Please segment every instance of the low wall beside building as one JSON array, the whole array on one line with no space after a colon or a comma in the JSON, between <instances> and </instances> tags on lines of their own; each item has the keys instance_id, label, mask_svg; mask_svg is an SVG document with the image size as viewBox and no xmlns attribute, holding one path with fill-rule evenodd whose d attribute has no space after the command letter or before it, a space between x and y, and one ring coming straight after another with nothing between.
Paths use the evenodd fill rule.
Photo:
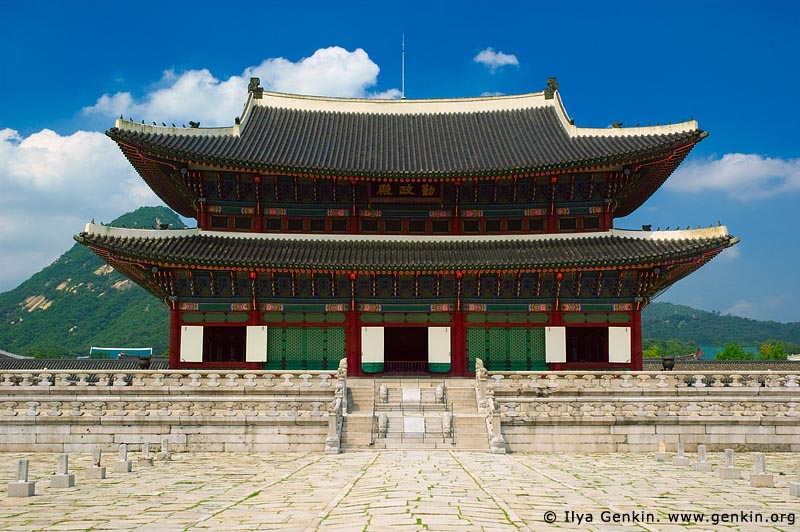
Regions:
<instances>
[{"instance_id":1,"label":"low wall beside building","mask_svg":"<svg viewBox=\"0 0 800 532\"><path fill-rule=\"evenodd\" d=\"M680 442L690 451L702 443L710 450L734 449L752 451L800 451L800 376L791 373L762 371L736 372L634 372L628 373L592 372L488 372L478 367L476 382L479 406L501 431L501 439L506 451L551 452L653 452L663 439L670 451Z\"/></svg>"},{"instance_id":2,"label":"low wall beside building","mask_svg":"<svg viewBox=\"0 0 800 532\"><path fill-rule=\"evenodd\" d=\"M89 452L96 446L110 452L124 442L134 449L144 442L159 443L167 437L172 449L179 451L324 451L330 426L329 417L336 414L333 406L346 385L336 372L291 372L285 373L253 372L173 371L83 372L46 370L37 372L8 371L0 373L0 451L49 452Z\"/></svg>"}]
</instances>

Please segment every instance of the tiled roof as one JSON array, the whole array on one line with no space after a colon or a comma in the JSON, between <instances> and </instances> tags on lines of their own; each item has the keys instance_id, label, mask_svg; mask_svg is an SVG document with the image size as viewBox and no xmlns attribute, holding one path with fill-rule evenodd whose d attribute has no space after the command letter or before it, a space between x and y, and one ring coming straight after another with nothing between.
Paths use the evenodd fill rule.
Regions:
<instances>
[{"instance_id":1,"label":"tiled roof","mask_svg":"<svg viewBox=\"0 0 800 532\"><path fill-rule=\"evenodd\" d=\"M126 359L122 360L112 359L0 359L0 370L34 371L51 370L66 370L70 371L97 370L117 371L142 369L140 361L136 359Z\"/></svg>"},{"instance_id":2,"label":"tiled roof","mask_svg":"<svg viewBox=\"0 0 800 532\"><path fill-rule=\"evenodd\" d=\"M676 359L675 362L674 370L679 371L752 371L800 371L800 361L754 360L730 360L726 361L716 360L700 361L702 360L688 360ZM657 371L662 369L662 363L661 359L643 359L643 369L646 371Z\"/></svg>"},{"instance_id":3,"label":"tiled roof","mask_svg":"<svg viewBox=\"0 0 800 532\"><path fill-rule=\"evenodd\" d=\"M492 98L438 101L434 100L381 102L339 99L314 99L277 95L256 105L251 98L240 125L217 129L152 127L121 120L107 134L120 144L139 146L157 153L182 159L263 171L358 177L489 177L614 164L696 143L705 136L695 122L659 127L591 129L577 128L569 123L559 99L545 100L541 93L519 96L508 105L501 97L497 105Z\"/></svg>"},{"instance_id":4,"label":"tiled roof","mask_svg":"<svg viewBox=\"0 0 800 532\"><path fill-rule=\"evenodd\" d=\"M113 258L176 266L195 266L229 268L368 270L382 268L404 271L459 269L463 270L557 268L590 268L644 264L682 258L729 247L738 240L721 227L711 229L670 232L642 232L613 230L605 233L587 233L571 235L526 235L489 237L483 236L429 236L281 235L257 234L246 235L195 230L171 231L126 230L88 224L85 232L76 237L79 242Z\"/></svg>"}]
</instances>

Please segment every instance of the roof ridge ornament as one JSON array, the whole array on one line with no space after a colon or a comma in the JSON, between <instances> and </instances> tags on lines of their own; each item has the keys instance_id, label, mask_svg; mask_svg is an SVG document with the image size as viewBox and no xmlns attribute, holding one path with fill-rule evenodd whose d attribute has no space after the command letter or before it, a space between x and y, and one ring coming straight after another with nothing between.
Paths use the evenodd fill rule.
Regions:
<instances>
[{"instance_id":1,"label":"roof ridge ornament","mask_svg":"<svg viewBox=\"0 0 800 532\"><path fill-rule=\"evenodd\" d=\"M547 88L544 89L544 96L546 100L553 99L555 92L559 90L557 79L556 77L549 77L547 80Z\"/></svg>"},{"instance_id":2,"label":"roof ridge ornament","mask_svg":"<svg viewBox=\"0 0 800 532\"><path fill-rule=\"evenodd\" d=\"M260 85L260 77L251 77L249 81L248 92L253 94L253 99L262 99L264 90Z\"/></svg>"}]
</instances>

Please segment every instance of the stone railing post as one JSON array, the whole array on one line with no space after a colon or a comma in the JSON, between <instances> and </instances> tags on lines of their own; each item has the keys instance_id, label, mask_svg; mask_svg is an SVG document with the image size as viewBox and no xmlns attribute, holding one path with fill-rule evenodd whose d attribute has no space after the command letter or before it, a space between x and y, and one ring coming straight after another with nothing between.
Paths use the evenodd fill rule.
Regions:
<instances>
[{"instance_id":1,"label":"stone railing post","mask_svg":"<svg viewBox=\"0 0 800 532\"><path fill-rule=\"evenodd\" d=\"M488 373L484 366L482 359L476 358L475 366L476 384L476 394L478 413L482 413L486 412L486 399L487 393Z\"/></svg>"},{"instance_id":2,"label":"stone railing post","mask_svg":"<svg viewBox=\"0 0 800 532\"><path fill-rule=\"evenodd\" d=\"M347 375L348 367L346 358L341 358L335 375L336 382L334 396L340 398L341 398L341 415L345 415L348 413L347 396ZM328 380L330 379L322 379L322 386L327 386Z\"/></svg>"},{"instance_id":3,"label":"stone railing post","mask_svg":"<svg viewBox=\"0 0 800 532\"><path fill-rule=\"evenodd\" d=\"M328 407L328 431L325 442L325 454L337 454L341 452L341 439L342 417L342 407L343 401L342 397L335 397Z\"/></svg>"}]
</instances>

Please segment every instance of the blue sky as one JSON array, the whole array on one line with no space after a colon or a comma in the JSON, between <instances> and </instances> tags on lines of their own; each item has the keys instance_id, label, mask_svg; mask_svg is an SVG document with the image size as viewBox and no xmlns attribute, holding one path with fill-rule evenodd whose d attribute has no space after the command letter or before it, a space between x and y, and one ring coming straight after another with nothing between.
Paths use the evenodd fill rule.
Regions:
<instances>
[{"instance_id":1,"label":"blue sky","mask_svg":"<svg viewBox=\"0 0 800 532\"><path fill-rule=\"evenodd\" d=\"M658 299L758 319L800 321L800 290L797 204L800 199L800 158L797 129L800 113L797 103L800 9L793 1L551 2L440 2L366 3L294 2L39 1L0 1L0 102L0 291L9 290L52 261L72 244L71 238L88 220L107 221L137 206L158 202L103 133L121 113L137 120L183 123L199 119L203 125L229 125L244 103L247 77L256 73L268 90L360 97L397 97L401 85L400 42L405 33L407 98L452 97L539 92L550 75L558 77L562 100L578 126L605 127L618 120L627 125L669 123L694 118L709 134L668 182L637 213L616 222L617 227L637 228L646 223L660 228L724 224L743 241Z\"/></svg>"}]
</instances>

